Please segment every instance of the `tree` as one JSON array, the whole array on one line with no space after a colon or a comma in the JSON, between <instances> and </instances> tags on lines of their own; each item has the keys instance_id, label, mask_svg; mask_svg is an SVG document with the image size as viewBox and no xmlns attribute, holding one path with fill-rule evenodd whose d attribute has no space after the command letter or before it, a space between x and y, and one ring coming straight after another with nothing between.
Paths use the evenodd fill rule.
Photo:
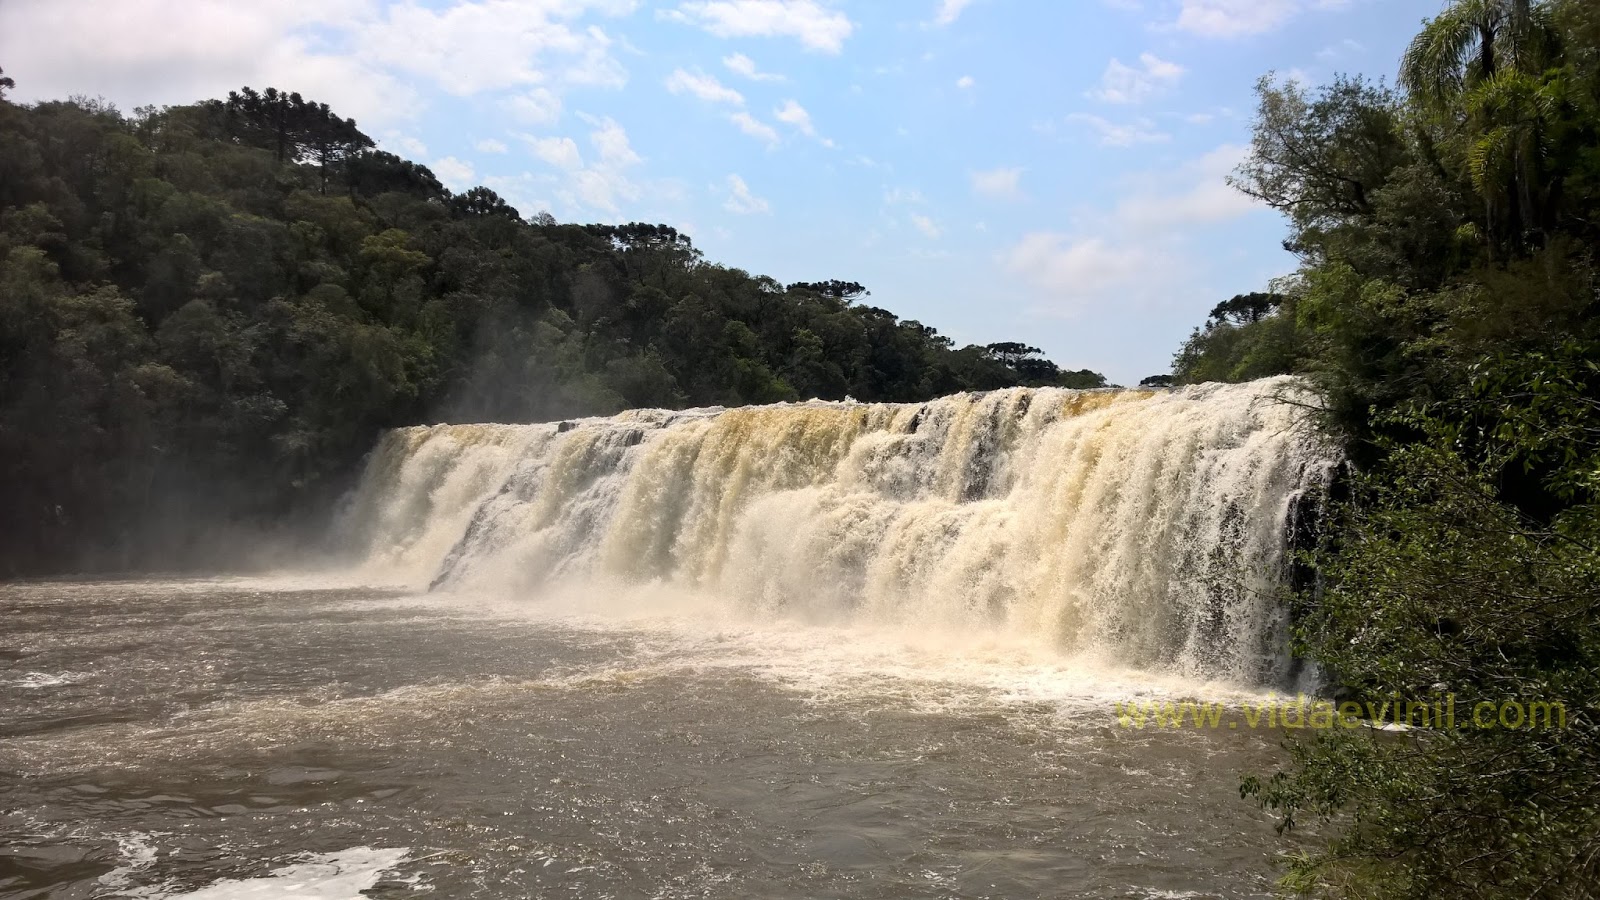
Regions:
<instances>
[{"instance_id":1,"label":"tree","mask_svg":"<svg viewBox=\"0 0 1600 900\"><path fill-rule=\"evenodd\" d=\"M1042 350L1015 342L1002 342L986 345L983 349L986 355L1015 373L1024 384L1039 385L1054 383L1061 373L1058 367L1050 360L1042 358Z\"/></svg>"},{"instance_id":2,"label":"tree","mask_svg":"<svg viewBox=\"0 0 1600 900\"><path fill-rule=\"evenodd\" d=\"M520 214L497 194L488 188L479 186L451 198L450 207L459 215L469 217L492 216L501 216L520 222Z\"/></svg>"},{"instance_id":3,"label":"tree","mask_svg":"<svg viewBox=\"0 0 1600 900\"><path fill-rule=\"evenodd\" d=\"M1043 351L1038 348L1015 342L1003 342L986 345L984 348L991 357L1006 365L1014 367L1027 362L1033 357L1040 355Z\"/></svg>"},{"instance_id":4,"label":"tree","mask_svg":"<svg viewBox=\"0 0 1600 900\"><path fill-rule=\"evenodd\" d=\"M788 291L805 291L849 303L870 295L870 291L858 283L834 280L819 282L798 282L787 286Z\"/></svg>"},{"instance_id":5,"label":"tree","mask_svg":"<svg viewBox=\"0 0 1600 900\"><path fill-rule=\"evenodd\" d=\"M15 83L14 79L4 75L4 70L0 67L0 102L5 102L5 92L15 88Z\"/></svg>"},{"instance_id":6,"label":"tree","mask_svg":"<svg viewBox=\"0 0 1600 900\"><path fill-rule=\"evenodd\" d=\"M1409 160L1399 126L1399 101L1388 88L1341 76L1312 96L1295 82L1278 85L1269 74L1257 82L1258 110L1250 155L1228 183L1289 217L1296 231L1286 247L1315 259L1326 255L1327 236L1375 214L1374 195L1387 184L1392 173Z\"/></svg>"},{"instance_id":7,"label":"tree","mask_svg":"<svg viewBox=\"0 0 1600 900\"><path fill-rule=\"evenodd\" d=\"M307 100L297 93L286 93L270 87L259 93L248 87L230 93L223 107L223 118L229 133L242 142L271 150L279 164L312 160L318 165L323 194L333 169L351 157L375 146L373 140L358 129L354 120L338 117L326 104Z\"/></svg>"},{"instance_id":8,"label":"tree","mask_svg":"<svg viewBox=\"0 0 1600 900\"><path fill-rule=\"evenodd\" d=\"M1472 184L1486 204L1486 213L1492 228L1502 222L1512 241L1518 240L1523 229L1546 230L1552 197L1559 188L1560 177L1551 178L1542 163L1552 152L1552 135L1560 115L1565 88L1560 76L1536 77L1513 71L1500 71L1477 86L1464 97L1470 119L1478 125L1478 132L1468 145L1467 160Z\"/></svg>"},{"instance_id":9,"label":"tree","mask_svg":"<svg viewBox=\"0 0 1600 900\"><path fill-rule=\"evenodd\" d=\"M299 94L284 94L271 87L259 93L249 87L230 93L225 104L230 129L240 141L271 150L279 163L298 159L298 149L295 145L298 112L303 102Z\"/></svg>"},{"instance_id":10,"label":"tree","mask_svg":"<svg viewBox=\"0 0 1600 900\"><path fill-rule=\"evenodd\" d=\"M1060 372L1056 378L1056 384L1062 387L1082 390L1107 388L1109 386L1106 378L1102 374L1086 369Z\"/></svg>"},{"instance_id":11,"label":"tree","mask_svg":"<svg viewBox=\"0 0 1600 900\"><path fill-rule=\"evenodd\" d=\"M326 103L307 103L300 109L301 125L301 141L303 149L318 166L320 179L320 192L326 194L331 173L353 156L375 146L374 141L358 129L354 120L340 117L333 113Z\"/></svg>"},{"instance_id":12,"label":"tree","mask_svg":"<svg viewBox=\"0 0 1600 900\"><path fill-rule=\"evenodd\" d=\"M1400 68L1400 84L1414 100L1434 111L1448 115L1459 113L1462 95L1508 71L1533 74L1544 69L1552 42L1549 5L1533 6L1530 0L1453 0L1439 16L1427 22L1407 47Z\"/></svg>"},{"instance_id":13,"label":"tree","mask_svg":"<svg viewBox=\"0 0 1600 900\"><path fill-rule=\"evenodd\" d=\"M1471 175L1471 183L1485 204L1489 230L1502 250L1521 247L1524 231L1547 231L1553 194L1560 190L1544 163L1552 149L1552 133L1567 91L1564 74L1549 65L1559 44L1551 3L1532 4L1527 0L1457 0L1427 24L1409 45L1401 65L1400 81L1414 104L1434 123L1445 141L1459 146Z\"/></svg>"},{"instance_id":14,"label":"tree","mask_svg":"<svg viewBox=\"0 0 1600 900\"><path fill-rule=\"evenodd\" d=\"M1107 383L1104 376L1086 369L1073 372L1064 372L1053 362L1042 357L1043 350L1016 342L999 342L980 348L985 357L1007 368L1020 383L1031 386L1056 386L1080 389L1089 389L1105 387Z\"/></svg>"},{"instance_id":15,"label":"tree","mask_svg":"<svg viewBox=\"0 0 1600 900\"><path fill-rule=\"evenodd\" d=\"M380 150L369 150L357 153L345 160L346 184L350 194L369 197L386 193L401 193L425 200L443 199L449 193L428 167Z\"/></svg>"},{"instance_id":16,"label":"tree","mask_svg":"<svg viewBox=\"0 0 1600 900\"><path fill-rule=\"evenodd\" d=\"M1253 292L1236 296L1215 306L1208 316L1208 323L1242 325L1255 323L1277 310L1282 304L1284 299L1282 295L1274 293Z\"/></svg>"}]
</instances>

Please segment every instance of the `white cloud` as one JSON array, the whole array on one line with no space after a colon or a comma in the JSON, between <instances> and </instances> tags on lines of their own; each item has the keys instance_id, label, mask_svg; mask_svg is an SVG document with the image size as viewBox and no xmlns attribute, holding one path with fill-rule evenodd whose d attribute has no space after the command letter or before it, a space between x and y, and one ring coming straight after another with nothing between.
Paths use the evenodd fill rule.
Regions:
<instances>
[{"instance_id":1,"label":"white cloud","mask_svg":"<svg viewBox=\"0 0 1600 900\"><path fill-rule=\"evenodd\" d=\"M1171 171L1148 173L1133 180L1131 192L1109 210L1086 211L1082 217L1095 225L1080 232L1038 231L1027 234L1000 257L1001 266L1039 290L1051 304L1043 311L1072 314L1094 300L1157 302L1204 281L1209 261L1192 255L1186 241L1197 229L1210 229L1259 209L1253 201L1227 186L1224 179L1249 150L1241 145L1223 145Z\"/></svg>"},{"instance_id":2,"label":"white cloud","mask_svg":"<svg viewBox=\"0 0 1600 900\"><path fill-rule=\"evenodd\" d=\"M1178 17L1174 24L1177 29L1206 37L1231 38L1260 34L1276 29L1296 14L1306 9L1331 10L1343 9L1349 5L1349 0L1181 0Z\"/></svg>"},{"instance_id":3,"label":"white cloud","mask_svg":"<svg viewBox=\"0 0 1600 900\"><path fill-rule=\"evenodd\" d=\"M527 143L532 154L539 159L549 164L563 169L574 170L582 166L581 153L575 141L569 137L537 137L529 135L519 136Z\"/></svg>"},{"instance_id":4,"label":"white cloud","mask_svg":"<svg viewBox=\"0 0 1600 900\"><path fill-rule=\"evenodd\" d=\"M207 98L220 98L243 85L281 85L333 106L342 115L355 117L365 129L410 118L417 93L371 62L322 51L300 32L314 28L357 28L371 16L368 0L335 0L325 5L308 0L289 0L276 4L235 2L231 0L121 0L107 4L53 2L5 3L0 11L7 37L4 64L19 83L11 98L19 102L62 98L76 94L102 97L127 109L146 104L184 104Z\"/></svg>"},{"instance_id":5,"label":"white cloud","mask_svg":"<svg viewBox=\"0 0 1600 900\"><path fill-rule=\"evenodd\" d=\"M770 204L764 199L753 195L744 179L735 173L727 176L728 196L723 208L737 214L764 214L770 212Z\"/></svg>"},{"instance_id":6,"label":"white cloud","mask_svg":"<svg viewBox=\"0 0 1600 900\"><path fill-rule=\"evenodd\" d=\"M956 21L972 0L942 0L935 16L935 24L942 26L950 25Z\"/></svg>"},{"instance_id":7,"label":"white cloud","mask_svg":"<svg viewBox=\"0 0 1600 900\"><path fill-rule=\"evenodd\" d=\"M704 101L714 103L725 103L737 106L744 105L744 97L737 91L722 85L715 77L701 73L691 73L680 68L674 70L664 83L667 89L674 94L690 93Z\"/></svg>"},{"instance_id":8,"label":"white cloud","mask_svg":"<svg viewBox=\"0 0 1600 900\"><path fill-rule=\"evenodd\" d=\"M794 100L790 99L786 101L782 107L775 109L773 114L776 119L794 127L806 136L815 137L816 132L808 111Z\"/></svg>"},{"instance_id":9,"label":"white cloud","mask_svg":"<svg viewBox=\"0 0 1600 900\"><path fill-rule=\"evenodd\" d=\"M278 0L250 3L233 0L117 0L113 2L29 2L4 4L4 33L37 36L36 40L8 42L5 64L19 76L18 100L57 98L75 94L99 95L123 106L188 103L208 97L220 97L244 84L290 88L354 117L367 130L416 117L423 109L421 84L458 95L543 88L556 92L571 84L619 86L627 79L605 32L586 20L631 13L637 0L457 0L427 6L413 2L386 4L373 0Z\"/></svg>"},{"instance_id":10,"label":"white cloud","mask_svg":"<svg viewBox=\"0 0 1600 900\"><path fill-rule=\"evenodd\" d=\"M991 170L973 172L971 176L973 190L983 196L1000 199L1021 199L1020 182L1022 169L1001 167Z\"/></svg>"},{"instance_id":11,"label":"white cloud","mask_svg":"<svg viewBox=\"0 0 1600 900\"><path fill-rule=\"evenodd\" d=\"M942 234L942 230L929 216L913 213L909 217L913 225L929 239L938 239Z\"/></svg>"},{"instance_id":12,"label":"white cloud","mask_svg":"<svg viewBox=\"0 0 1600 900\"><path fill-rule=\"evenodd\" d=\"M1183 76L1185 69L1180 65L1161 59L1153 54L1147 52L1140 55L1138 67L1130 66L1115 58L1110 61L1102 77L1100 86L1088 93L1090 97L1104 102L1118 104L1138 104L1161 90L1176 84Z\"/></svg>"},{"instance_id":13,"label":"white cloud","mask_svg":"<svg viewBox=\"0 0 1600 900\"><path fill-rule=\"evenodd\" d=\"M667 88L674 94L690 93L707 102L743 107L746 99L739 92L721 84L715 77L698 72L692 73L677 68L666 81ZM833 141L818 136L809 114L799 103L791 99L773 110L774 117L828 147L834 146ZM756 138L771 147L780 143L780 136L772 126L754 117L747 111L741 109L728 117L743 133Z\"/></svg>"},{"instance_id":14,"label":"white cloud","mask_svg":"<svg viewBox=\"0 0 1600 900\"><path fill-rule=\"evenodd\" d=\"M1127 147L1149 143L1160 143L1170 140L1170 135L1155 129L1154 124L1147 119L1141 119L1125 124L1114 123L1102 117L1089 114L1078 113L1067 116L1068 121L1087 125L1099 135L1101 145L1113 147Z\"/></svg>"},{"instance_id":15,"label":"white cloud","mask_svg":"<svg viewBox=\"0 0 1600 900\"><path fill-rule=\"evenodd\" d=\"M1317 53L1319 59L1332 62L1346 57L1360 54L1365 51L1364 45L1353 39L1347 38L1337 43L1325 48Z\"/></svg>"},{"instance_id":16,"label":"white cloud","mask_svg":"<svg viewBox=\"0 0 1600 900\"><path fill-rule=\"evenodd\" d=\"M411 3L391 5L360 32L357 54L391 68L426 76L448 92L459 96L546 82L554 72L570 83L621 86L626 77L620 64L609 53L610 39L596 26L583 27L577 20L592 11L613 14L631 12L633 4L610 0L563 0L529 3L516 0L461 0L438 9Z\"/></svg>"},{"instance_id":17,"label":"white cloud","mask_svg":"<svg viewBox=\"0 0 1600 900\"><path fill-rule=\"evenodd\" d=\"M490 138L477 141L474 146L480 152L494 154L503 154L508 152L509 148L505 143L499 140Z\"/></svg>"},{"instance_id":18,"label":"white cloud","mask_svg":"<svg viewBox=\"0 0 1600 900\"><path fill-rule=\"evenodd\" d=\"M557 194L570 206L579 206L615 214L621 210L617 201L636 199L639 194L636 186L625 177L617 173L593 169L584 169L574 173L568 187Z\"/></svg>"},{"instance_id":19,"label":"white cloud","mask_svg":"<svg viewBox=\"0 0 1600 900\"><path fill-rule=\"evenodd\" d=\"M769 125L756 119L746 112L741 111L730 116L730 120L736 124L744 133L766 143L769 147L778 145L780 139L776 131Z\"/></svg>"},{"instance_id":20,"label":"white cloud","mask_svg":"<svg viewBox=\"0 0 1600 900\"><path fill-rule=\"evenodd\" d=\"M721 84L715 77L699 72L692 73L677 68L664 83L673 94L692 94L707 102L743 107L746 100L742 94ZM776 119L793 127L802 134L816 139L825 146L834 146L832 141L818 136L808 111L792 98L772 111ZM780 143L780 136L772 126L754 117L747 111L741 109L728 117L743 133L756 138L771 147Z\"/></svg>"},{"instance_id":21,"label":"white cloud","mask_svg":"<svg viewBox=\"0 0 1600 900\"><path fill-rule=\"evenodd\" d=\"M1103 296L1111 290L1136 281L1161 265L1162 259L1146 245L1131 242L1126 246L1115 246L1102 237L1079 237L1061 233L1040 231L1027 234L1001 258L1004 267L1060 301L1067 301L1069 312L1082 301Z\"/></svg>"},{"instance_id":22,"label":"white cloud","mask_svg":"<svg viewBox=\"0 0 1600 900\"><path fill-rule=\"evenodd\" d=\"M627 72L620 62L610 56L609 49L613 42L599 27L591 25L584 32L588 40L584 43L582 51L571 61L557 71L559 80L567 85L620 89L627 84Z\"/></svg>"},{"instance_id":23,"label":"white cloud","mask_svg":"<svg viewBox=\"0 0 1600 900\"><path fill-rule=\"evenodd\" d=\"M956 81L956 86L963 90L972 88L974 86L975 82L972 76L968 75L964 75Z\"/></svg>"},{"instance_id":24,"label":"white cloud","mask_svg":"<svg viewBox=\"0 0 1600 900\"><path fill-rule=\"evenodd\" d=\"M504 102L504 106L511 115L520 122L531 125L551 125L560 120L563 110L563 103L560 97L547 88L540 87L508 97Z\"/></svg>"},{"instance_id":25,"label":"white cloud","mask_svg":"<svg viewBox=\"0 0 1600 900\"><path fill-rule=\"evenodd\" d=\"M624 128L610 117L583 116L584 121L593 126L589 138L597 157L596 161L586 166L570 170L556 192L556 197L569 207L602 212L614 215L620 213L620 202L638 200L642 189L628 176L628 170L642 162L641 157L634 151ZM561 139L571 144L570 139Z\"/></svg>"},{"instance_id":26,"label":"white cloud","mask_svg":"<svg viewBox=\"0 0 1600 900\"><path fill-rule=\"evenodd\" d=\"M762 72L751 58L741 53L735 53L729 56L724 57L722 61L725 67L737 74L749 79L757 81L783 81L785 77L777 74Z\"/></svg>"},{"instance_id":27,"label":"white cloud","mask_svg":"<svg viewBox=\"0 0 1600 900\"><path fill-rule=\"evenodd\" d=\"M573 174L569 187L557 194L569 205L586 207L615 214L621 210L617 201L636 199L639 195L637 186L620 173L596 169L583 169Z\"/></svg>"},{"instance_id":28,"label":"white cloud","mask_svg":"<svg viewBox=\"0 0 1600 900\"><path fill-rule=\"evenodd\" d=\"M415 160L419 160L429 155L426 145L414 137L391 131L383 136L378 142L382 149L390 150L403 157Z\"/></svg>"},{"instance_id":29,"label":"white cloud","mask_svg":"<svg viewBox=\"0 0 1600 900\"><path fill-rule=\"evenodd\" d=\"M680 4L677 9L663 13L666 17L693 24L719 37L791 37L797 39L806 49L835 54L841 52L843 43L853 32L855 26L844 13L824 7L814 0L690 0Z\"/></svg>"},{"instance_id":30,"label":"white cloud","mask_svg":"<svg viewBox=\"0 0 1600 900\"><path fill-rule=\"evenodd\" d=\"M464 191L474 185L475 173L473 167L468 163L452 156L448 156L431 163L430 168L445 186L456 192Z\"/></svg>"},{"instance_id":31,"label":"white cloud","mask_svg":"<svg viewBox=\"0 0 1600 900\"><path fill-rule=\"evenodd\" d=\"M643 161L632 148L626 132L620 124L608 117L599 118L585 117L596 129L590 133L591 142L599 152L602 165L619 168L631 166Z\"/></svg>"},{"instance_id":32,"label":"white cloud","mask_svg":"<svg viewBox=\"0 0 1600 900\"><path fill-rule=\"evenodd\" d=\"M1136 229L1156 229L1184 225L1209 224L1230 220L1262 208L1257 202L1227 184L1226 179L1245 158L1249 151L1244 145L1222 145L1183 167L1176 177L1187 180L1188 184L1174 189L1170 186L1155 184L1148 186L1119 203L1114 215L1118 221Z\"/></svg>"},{"instance_id":33,"label":"white cloud","mask_svg":"<svg viewBox=\"0 0 1600 900\"><path fill-rule=\"evenodd\" d=\"M883 202L887 206L892 206L906 204L922 204L925 199L919 190L912 188L896 188L884 190Z\"/></svg>"}]
</instances>

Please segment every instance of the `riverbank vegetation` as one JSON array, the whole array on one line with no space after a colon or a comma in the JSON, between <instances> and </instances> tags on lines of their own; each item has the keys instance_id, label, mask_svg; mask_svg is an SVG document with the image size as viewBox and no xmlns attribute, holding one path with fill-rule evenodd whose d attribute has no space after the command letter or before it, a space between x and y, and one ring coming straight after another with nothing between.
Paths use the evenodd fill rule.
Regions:
<instances>
[{"instance_id":1,"label":"riverbank vegetation","mask_svg":"<svg viewBox=\"0 0 1600 900\"><path fill-rule=\"evenodd\" d=\"M1600 472L1600 270L1600 6L1588 0L1457 0L1424 26L1404 56L1395 88L1350 77L1316 88L1263 79L1252 153L1235 178L1236 187L1287 215L1300 270L1267 290L1220 305L1175 357L1178 383L1297 373L1312 379L1328 399L1326 422L1348 446L1354 475L1314 559L1322 584L1299 598L1298 646L1353 697L1420 699L1449 692L1461 703L1519 700L1563 704L1573 715L1566 729L1419 730L1402 735L1323 732L1292 744L1293 765L1269 779L1246 779L1244 791L1280 813L1286 828L1322 819L1336 836L1323 849L1297 860L1285 884L1306 894L1367 898L1592 898L1600 895Z\"/></svg>"},{"instance_id":2,"label":"riverbank vegetation","mask_svg":"<svg viewBox=\"0 0 1600 900\"><path fill-rule=\"evenodd\" d=\"M868 304L863 286L834 278L788 285L706 261L685 234L662 224L568 225L531 210L527 218L486 187L453 194L427 168L383 151L349 119L298 94L250 90L188 106L122 112L88 98L23 106L4 101L8 81L0 81L0 460L1 574L215 563L216 537L325 515L382 428L433 421L543 421L644 407L735 405L812 398L905 401L1014 385L1104 386L1093 371L1064 372L1022 343L958 347L932 328Z\"/></svg>"}]
</instances>

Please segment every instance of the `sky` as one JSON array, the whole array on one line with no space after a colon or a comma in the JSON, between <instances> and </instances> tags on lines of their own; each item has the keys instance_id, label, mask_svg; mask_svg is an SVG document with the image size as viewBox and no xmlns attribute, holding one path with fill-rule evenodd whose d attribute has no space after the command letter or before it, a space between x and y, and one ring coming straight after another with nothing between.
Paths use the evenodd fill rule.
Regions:
<instances>
[{"instance_id":1,"label":"sky","mask_svg":"<svg viewBox=\"0 0 1600 900\"><path fill-rule=\"evenodd\" d=\"M297 91L355 119L383 148L426 164L453 191L486 184L528 216L546 210L563 222L664 222L690 235L707 260L786 282L834 279L861 282L873 293L864 301L936 328L960 344L1022 340L1069 369L1091 368L1124 385L1169 370L1173 352L1216 303L1294 271L1283 220L1225 184L1248 149L1256 80L1269 73L1315 87L1342 72L1391 78L1406 42L1442 0L244 0L0 0L0 67L17 82L15 102L97 95L125 110L219 97L244 85Z\"/></svg>"}]
</instances>

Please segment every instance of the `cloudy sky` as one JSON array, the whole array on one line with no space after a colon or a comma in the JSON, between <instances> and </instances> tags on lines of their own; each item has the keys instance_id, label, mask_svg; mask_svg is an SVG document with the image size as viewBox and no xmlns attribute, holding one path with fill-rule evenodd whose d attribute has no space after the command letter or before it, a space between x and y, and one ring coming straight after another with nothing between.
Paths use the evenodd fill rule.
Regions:
<instances>
[{"instance_id":1,"label":"cloudy sky","mask_svg":"<svg viewBox=\"0 0 1600 900\"><path fill-rule=\"evenodd\" d=\"M934 326L962 343L1022 340L1041 347L1062 366L1094 368L1125 384L1168 369L1172 352L1214 303L1292 270L1276 215L1253 207L1223 183L1248 142L1253 84L1269 70L1316 85L1341 71L1391 77L1405 42L1438 0L0 0L0 66L17 81L17 101L97 94L125 109L217 97L242 85L296 90L352 117L386 149L425 163L453 190L488 184L529 216L542 209L570 222L662 221L688 232L710 260L787 281L839 278L866 284L873 304Z\"/></svg>"}]
</instances>

